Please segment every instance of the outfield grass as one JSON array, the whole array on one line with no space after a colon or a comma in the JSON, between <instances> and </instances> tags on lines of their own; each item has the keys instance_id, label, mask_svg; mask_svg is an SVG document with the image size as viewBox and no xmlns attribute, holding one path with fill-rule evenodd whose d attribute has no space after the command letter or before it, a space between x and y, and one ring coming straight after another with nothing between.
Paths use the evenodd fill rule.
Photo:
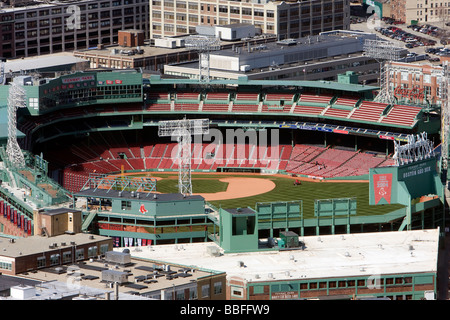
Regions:
<instances>
[{"instance_id":1,"label":"outfield grass","mask_svg":"<svg viewBox=\"0 0 450 320\"><path fill-rule=\"evenodd\" d=\"M293 180L288 178L265 176L260 176L271 180L276 184L276 188L269 192L255 196L237 199L214 201L210 202L215 206L225 208L248 207L254 208L257 202L272 202L281 201L302 200L304 217L309 218L314 217L314 199L321 199L356 197L357 201L357 209L358 215L377 215L386 213L404 207L401 205L391 205L369 206L369 184L362 182L347 182L343 183L331 182L314 182L302 181L302 185L298 186L293 186Z\"/></svg>"},{"instance_id":2,"label":"outfield grass","mask_svg":"<svg viewBox=\"0 0 450 320\"><path fill-rule=\"evenodd\" d=\"M213 193L225 191L227 190L228 184L227 182L223 182L216 179L192 179L192 189L195 190L195 193ZM157 191L163 193L176 193L179 191L178 186L178 179L162 179L157 182Z\"/></svg>"},{"instance_id":3,"label":"outfield grass","mask_svg":"<svg viewBox=\"0 0 450 320\"><path fill-rule=\"evenodd\" d=\"M314 217L314 199L321 199L340 198L355 197L357 200L357 209L358 215L378 215L387 213L401 208L404 206L399 204L371 206L369 204L369 184L366 182L313 182L303 181L300 186L293 186L293 179L276 176L264 175L234 175L237 177L263 178L272 180L276 185L275 189L266 193L254 196L236 199L211 201L209 202L216 207L228 208L247 207L255 207L256 202L273 202L282 201L303 200L303 211L305 219ZM206 176L192 173L193 193L217 192L226 190L226 184L217 180L226 177L233 177L233 174L227 175L209 174ZM177 179L163 179L158 181L157 186L157 190L161 192L177 192ZM172 176L176 177L176 174L160 174L154 173L153 176L167 177Z\"/></svg>"}]
</instances>

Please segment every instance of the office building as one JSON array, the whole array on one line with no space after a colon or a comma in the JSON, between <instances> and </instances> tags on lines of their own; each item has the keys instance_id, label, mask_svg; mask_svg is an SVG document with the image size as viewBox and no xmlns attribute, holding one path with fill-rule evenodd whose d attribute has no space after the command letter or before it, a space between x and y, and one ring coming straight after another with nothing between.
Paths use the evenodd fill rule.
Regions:
<instances>
[{"instance_id":1,"label":"office building","mask_svg":"<svg viewBox=\"0 0 450 320\"><path fill-rule=\"evenodd\" d=\"M61 0L35 3L25 6L17 7L5 6L0 13L0 20L2 24L0 31L1 44L0 49L0 56L7 58L25 57L97 47L117 43L119 31L125 29L137 29L143 31L147 36L149 31L148 8L150 3L146 0L112 0L98 1L90 0L78 1Z\"/></svg>"},{"instance_id":2,"label":"office building","mask_svg":"<svg viewBox=\"0 0 450 320\"><path fill-rule=\"evenodd\" d=\"M348 0L306 1L299 2L295 1L229 1L209 0L203 1L195 0L191 1L181 0L150 0L151 38L167 37L185 34L194 33L197 25L226 25L239 23L252 24L264 33L278 35L279 39L304 37L304 36L317 34L323 31L329 31L339 29L349 29L350 21L350 8Z\"/></svg>"}]
</instances>

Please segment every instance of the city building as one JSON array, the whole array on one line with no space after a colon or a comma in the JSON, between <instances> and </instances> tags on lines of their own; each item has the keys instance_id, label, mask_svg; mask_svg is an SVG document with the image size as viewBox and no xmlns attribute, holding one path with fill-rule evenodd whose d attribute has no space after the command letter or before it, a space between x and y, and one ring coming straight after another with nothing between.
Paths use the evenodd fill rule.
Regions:
<instances>
[{"instance_id":1,"label":"city building","mask_svg":"<svg viewBox=\"0 0 450 320\"><path fill-rule=\"evenodd\" d=\"M58 1L35 2L29 3L25 6L4 6L0 13L0 20L2 24L0 35L1 42L0 51L0 56L7 58L17 58L77 50L118 43L118 34L120 30L129 29L135 29L143 31L145 35L149 36L149 16L148 12L149 4L148 0L114 0L96 1L92 0L74 1L56 0Z\"/></svg>"},{"instance_id":2,"label":"city building","mask_svg":"<svg viewBox=\"0 0 450 320\"><path fill-rule=\"evenodd\" d=\"M270 248L263 248L261 240L254 251L231 253L227 253L219 246L209 243L186 244L174 254L174 245L153 246L151 251L144 249L131 252L134 257L149 258L168 263L182 263L189 260L198 267L225 272L227 277L226 298L232 300L274 300L339 299L388 298L394 300L407 300L436 299L438 254L439 248L439 229L395 232L369 233L296 237L296 242L292 241L292 235L288 232L278 239L278 244ZM238 237L250 239L253 235L246 235L245 227ZM278 245L284 237L283 246ZM243 212L244 219L248 213Z\"/></svg>"},{"instance_id":3,"label":"city building","mask_svg":"<svg viewBox=\"0 0 450 320\"><path fill-rule=\"evenodd\" d=\"M1 300L226 300L226 276L224 272L203 269L189 266L185 263L181 264L162 264L154 260L138 258L133 258L134 251L152 252L154 247L148 246L130 250L108 251L100 255L87 259L61 263L32 269L9 278L0 275ZM184 250L183 246L176 247L173 252L180 252ZM36 252L40 249L40 246L35 246Z\"/></svg>"},{"instance_id":4,"label":"city building","mask_svg":"<svg viewBox=\"0 0 450 320\"><path fill-rule=\"evenodd\" d=\"M365 39L375 39L375 35L369 33L341 31L323 32L317 36L310 36L298 39L288 39L262 44L248 44L241 47L235 46L226 50L214 51L210 52L210 79L237 79L241 77L246 77L250 80L283 80L287 79L300 80L328 80L333 81L337 80L339 74L352 71L357 75L360 83L376 82L379 74L379 63L374 59L365 55L363 51L363 44ZM170 64L164 66L164 74L168 75L195 78L199 77L198 62Z\"/></svg>"},{"instance_id":5,"label":"city building","mask_svg":"<svg viewBox=\"0 0 450 320\"><path fill-rule=\"evenodd\" d=\"M390 17L408 24L417 23L423 24L426 23L435 23L444 24L450 20L450 3L433 0L420 0L416 1L410 0L393 0L388 4L389 10L387 10L385 16L390 12Z\"/></svg>"},{"instance_id":6,"label":"city building","mask_svg":"<svg viewBox=\"0 0 450 320\"><path fill-rule=\"evenodd\" d=\"M212 225L208 214L205 209L205 201L203 197L198 195L183 195L179 193L156 194L156 181L150 179L134 180L119 176L113 179L105 176L95 178L91 177L86 183L86 187L73 195L86 204L87 217L84 223L88 223L95 218L98 234L111 237L114 241L114 246L153 245L157 244L203 242L208 240L208 226ZM139 187L137 191L125 191L125 186L134 184ZM99 188L94 186L98 184L102 186ZM113 185L117 190L112 190Z\"/></svg>"},{"instance_id":7,"label":"city building","mask_svg":"<svg viewBox=\"0 0 450 320\"><path fill-rule=\"evenodd\" d=\"M21 283L17 285L12 286L8 289L8 293L0 298L3 302L8 301L16 301L29 300L33 301L52 300L81 300L85 301L90 300L155 300L142 296L113 290L110 288L96 288L84 285L74 285L66 279L56 280L49 281L45 279L41 280L35 280L36 283L25 285L21 282L32 281L22 277L20 279ZM67 276L64 272L64 277L68 277Z\"/></svg>"},{"instance_id":8,"label":"city building","mask_svg":"<svg viewBox=\"0 0 450 320\"><path fill-rule=\"evenodd\" d=\"M142 45L133 46L127 45L119 39L119 43L116 45L93 49L76 50L72 53L74 57L89 61L91 68L134 69L152 73L162 74L166 65L175 65L181 63L186 63L198 60L198 51L193 48L187 47L185 45L170 47L157 44L157 40L166 40L171 43L178 38L161 38L159 39L154 39L155 44L150 45L146 43ZM255 45L263 44L277 40L274 35L266 35L262 36L254 36L251 40L241 41L221 41L221 50L231 48L234 46L243 46L249 42Z\"/></svg>"},{"instance_id":9,"label":"city building","mask_svg":"<svg viewBox=\"0 0 450 320\"><path fill-rule=\"evenodd\" d=\"M441 97L440 86L443 75L443 68L438 65L414 63L391 62L389 67L390 73L389 89L398 101L412 103L435 105L440 105L441 103L440 95Z\"/></svg>"},{"instance_id":10,"label":"city building","mask_svg":"<svg viewBox=\"0 0 450 320\"><path fill-rule=\"evenodd\" d=\"M0 238L2 249L0 256L0 269L3 274L14 275L44 268L82 261L93 257L97 257L112 249L113 245L113 240L107 237L82 233L72 234L63 234L50 237L38 235L24 238L9 239L5 238Z\"/></svg>"},{"instance_id":11,"label":"city building","mask_svg":"<svg viewBox=\"0 0 450 320\"><path fill-rule=\"evenodd\" d=\"M150 32L150 38L166 37L194 33L197 25L226 25L240 23L251 24L260 29L262 33L275 34L281 39L303 37L309 35L315 35L321 32L339 29L349 29L350 19L350 8L348 0L330 0L318 2L312 1L304 1L300 2L294 1L227 1L209 0L205 1L167 0L150 0L150 20L152 24Z\"/></svg>"}]
</instances>

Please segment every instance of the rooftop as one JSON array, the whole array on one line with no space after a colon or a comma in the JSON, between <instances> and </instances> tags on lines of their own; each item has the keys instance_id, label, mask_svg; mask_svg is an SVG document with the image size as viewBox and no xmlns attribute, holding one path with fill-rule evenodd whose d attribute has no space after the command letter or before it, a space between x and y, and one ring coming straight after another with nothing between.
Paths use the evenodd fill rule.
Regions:
<instances>
[{"instance_id":1,"label":"rooftop","mask_svg":"<svg viewBox=\"0 0 450 320\"><path fill-rule=\"evenodd\" d=\"M223 254L217 257L206 254L208 246L218 246L213 243L201 243L183 244L183 250L176 251L173 245L161 245L155 246L150 250L146 249L131 252L132 257L150 258L169 263L186 264L205 269L209 269L226 272L227 277L238 277L250 281L259 281L341 277L424 272L436 272L437 268L439 229L394 232L349 234L299 237L305 245L304 249Z\"/></svg>"},{"instance_id":2,"label":"rooftop","mask_svg":"<svg viewBox=\"0 0 450 320\"><path fill-rule=\"evenodd\" d=\"M94 239L89 238L93 235L82 233L78 233L76 234L67 234L50 237L34 236L23 238L17 238L12 242L7 238L0 237L0 256L5 257L16 258L22 256L30 255L43 252L49 250L49 246L53 245L54 243L58 243L58 248L71 247L70 243L74 241L76 245L80 245L110 239L109 237L94 235ZM64 242L66 246L62 245Z\"/></svg>"},{"instance_id":3,"label":"rooftop","mask_svg":"<svg viewBox=\"0 0 450 320\"><path fill-rule=\"evenodd\" d=\"M144 50L141 54L137 53L130 55L127 54L137 47L128 47L116 45L111 46L100 48L95 48L83 50L78 50L73 52L73 56L82 56L86 55L93 56L101 56L114 57L118 59L127 59L131 60L136 59L141 59L147 57L151 57L155 56L171 54L179 52L183 52L193 50L185 47L175 48L167 48L144 45L139 47L140 50Z\"/></svg>"},{"instance_id":4,"label":"rooftop","mask_svg":"<svg viewBox=\"0 0 450 320\"><path fill-rule=\"evenodd\" d=\"M88 189L77 192L75 195L79 197L91 197L112 198L139 199L149 201L156 201L160 202L171 201L197 200L205 200L202 196L198 195L184 196L180 193L169 193L165 194L141 192L137 192L133 193L130 191L126 191L102 189ZM139 193L139 198L136 197Z\"/></svg>"},{"instance_id":5,"label":"rooftop","mask_svg":"<svg viewBox=\"0 0 450 320\"><path fill-rule=\"evenodd\" d=\"M205 276L210 276L215 273L213 271L187 268L183 265L179 265L169 264L167 269L164 268L164 264L144 259L136 259L132 258L130 263L123 265L116 264L108 262L103 259L91 259L73 265L57 266L50 268L40 269L21 276L27 279L39 280L57 284L65 282L67 286L69 276L77 277L77 286L84 289L79 291L83 293L88 290L91 292L111 292L115 289L110 288L110 283L102 281L102 271L107 270L111 270L126 273L128 282L123 283L119 288L119 294L128 294L139 293L141 296L151 292L157 292L164 289L180 286L188 285ZM175 255L183 248L183 245L179 245L171 248L170 254ZM152 254L154 246L150 246L141 250ZM142 249L135 247L133 253ZM67 290L63 285L62 291ZM120 248L120 253L124 250Z\"/></svg>"},{"instance_id":6,"label":"rooftop","mask_svg":"<svg viewBox=\"0 0 450 320\"><path fill-rule=\"evenodd\" d=\"M253 209L249 208L236 208L232 209L223 209L232 214L250 215L255 215L255 211Z\"/></svg>"},{"instance_id":7,"label":"rooftop","mask_svg":"<svg viewBox=\"0 0 450 320\"><path fill-rule=\"evenodd\" d=\"M102 299L106 299L107 293L109 293L109 299L115 299L113 291L114 289L103 287L105 288L95 288L88 286L81 286L74 285L65 279L60 280L62 281L54 280L44 282L40 281L35 286L31 285L21 285L12 288L21 288L24 290L31 290L33 296L23 299L11 296L7 297L0 297L0 300L59 300L78 299L83 300ZM120 292L119 290L118 300L154 300L142 296Z\"/></svg>"},{"instance_id":8,"label":"rooftop","mask_svg":"<svg viewBox=\"0 0 450 320\"><path fill-rule=\"evenodd\" d=\"M87 61L87 60L75 57L70 53L59 53L55 54L44 55L39 57L32 57L21 59L15 59L7 60L4 68L6 72L17 72L26 71L43 70L51 68L62 68L62 66L71 66L78 63L82 63Z\"/></svg>"}]
</instances>

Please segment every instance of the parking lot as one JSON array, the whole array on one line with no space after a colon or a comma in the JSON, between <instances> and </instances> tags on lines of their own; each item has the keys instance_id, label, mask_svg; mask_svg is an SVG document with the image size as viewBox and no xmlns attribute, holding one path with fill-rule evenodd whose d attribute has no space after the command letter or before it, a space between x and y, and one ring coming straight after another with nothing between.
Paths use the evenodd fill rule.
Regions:
<instances>
[{"instance_id":1,"label":"parking lot","mask_svg":"<svg viewBox=\"0 0 450 320\"><path fill-rule=\"evenodd\" d=\"M351 24L351 30L359 30L359 31L376 33L380 39L389 41L400 47L406 47L410 53L409 57L416 56L431 62L439 63L439 55L450 55L450 46L446 44L441 44L440 37L448 31L438 27L429 25L422 25L414 26L403 24L393 24L378 20L376 23L366 22Z\"/></svg>"}]
</instances>

